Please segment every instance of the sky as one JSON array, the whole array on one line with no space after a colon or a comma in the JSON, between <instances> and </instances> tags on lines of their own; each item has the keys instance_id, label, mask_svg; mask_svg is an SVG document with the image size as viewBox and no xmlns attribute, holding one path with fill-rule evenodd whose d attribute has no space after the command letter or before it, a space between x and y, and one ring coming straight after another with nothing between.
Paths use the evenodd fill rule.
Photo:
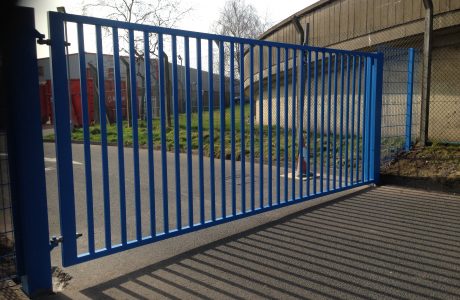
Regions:
<instances>
[{"instance_id":1,"label":"sky","mask_svg":"<svg viewBox=\"0 0 460 300\"><path fill-rule=\"evenodd\" d=\"M177 24L176 28L202 32L211 32L211 28L219 14L219 12L224 5L225 1L215 0L182 0L184 7L193 7L191 12ZM257 10L260 15L266 17L274 25L287 18L293 14L312 4L318 0L290 0L286 1L274 0L246 0L246 4L252 4ZM35 11L35 21L37 30L42 33L48 36L47 11L56 11L56 7L64 6L67 13L81 14L81 0L22 0L19 5L34 7ZM38 46L37 50L39 58L49 56L48 46ZM69 52L72 53L77 50L71 48Z\"/></svg>"}]
</instances>

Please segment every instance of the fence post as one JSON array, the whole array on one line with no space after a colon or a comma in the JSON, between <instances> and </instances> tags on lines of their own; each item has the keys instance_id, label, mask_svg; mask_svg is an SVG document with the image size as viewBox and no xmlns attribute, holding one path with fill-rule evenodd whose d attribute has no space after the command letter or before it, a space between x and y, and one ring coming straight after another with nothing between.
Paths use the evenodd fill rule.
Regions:
<instances>
[{"instance_id":1,"label":"fence post","mask_svg":"<svg viewBox=\"0 0 460 300\"><path fill-rule=\"evenodd\" d=\"M12 200L15 213L14 218L18 272L22 282L22 289L31 297L50 292L52 288L46 191L44 164L44 156L40 113L39 90L36 43L36 35L34 21L34 12L32 8L18 7L14 9L15 31L11 36L10 42L12 46L8 54L7 71L9 75L7 79L8 93L9 126L8 130L9 144L9 154Z\"/></svg>"},{"instance_id":2,"label":"fence post","mask_svg":"<svg viewBox=\"0 0 460 300\"><path fill-rule=\"evenodd\" d=\"M384 58L383 53L377 53L377 57L373 59L372 72L373 73L372 80L372 97L371 101L372 115L371 146L371 153L372 157L371 162L371 168L373 177L372 180L375 184L378 184L380 180L380 163L381 141L381 126L382 104L382 95L383 73L383 62Z\"/></svg>"},{"instance_id":3,"label":"fence post","mask_svg":"<svg viewBox=\"0 0 460 300\"><path fill-rule=\"evenodd\" d=\"M412 116L412 112L413 90L413 83L414 61L414 48L409 48L408 55L408 71L407 94L407 100L406 117L405 140L405 151L409 151L411 146Z\"/></svg>"}]
</instances>

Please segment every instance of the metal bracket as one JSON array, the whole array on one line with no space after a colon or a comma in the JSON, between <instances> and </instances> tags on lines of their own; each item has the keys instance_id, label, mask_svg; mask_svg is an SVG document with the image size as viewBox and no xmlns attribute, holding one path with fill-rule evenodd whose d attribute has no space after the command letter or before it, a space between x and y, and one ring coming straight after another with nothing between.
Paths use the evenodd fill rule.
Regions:
<instances>
[{"instance_id":1,"label":"metal bracket","mask_svg":"<svg viewBox=\"0 0 460 300\"><path fill-rule=\"evenodd\" d=\"M42 34L36 30L35 29L35 33L37 40L37 44L43 45L47 45L50 46L51 44L51 39L45 39L45 35L43 34ZM69 46L72 44L65 41L64 44L64 46Z\"/></svg>"},{"instance_id":2,"label":"metal bracket","mask_svg":"<svg viewBox=\"0 0 460 300\"><path fill-rule=\"evenodd\" d=\"M57 236L52 236L50 240L50 251L57 247L59 244L63 242L63 238L62 236L56 237ZM84 234L76 232L76 239L80 238L80 237Z\"/></svg>"}]
</instances>

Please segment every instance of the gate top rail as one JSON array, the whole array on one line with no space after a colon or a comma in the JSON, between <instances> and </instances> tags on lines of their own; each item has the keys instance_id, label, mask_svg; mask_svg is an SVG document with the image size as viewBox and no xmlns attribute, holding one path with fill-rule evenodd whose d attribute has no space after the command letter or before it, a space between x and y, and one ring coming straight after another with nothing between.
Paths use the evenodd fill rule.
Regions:
<instances>
[{"instance_id":1,"label":"gate top rail","mask_svg":"<svg viewBox=\"0 0 460 300\"><path fill-rule=\"evenodd\" d=\"M364 56L374 58L378 58L377 53L373 52L354 51L319 47L304 45L300 45L277 42L244 38L221 35L208 33L204 33L179 29L167 28L150 25L126 22L86 16L55 12L50 11L48 16L62 22L69 22L80 23L90 25L97 25L107 27L112 27L122 29L165 34L169 35L184 36L199 39L205 39L224 42L230 42L247 44L253 46L263 46L289 48L290 49L329 53L353 55Z\"/></svg>"}]
</instances>

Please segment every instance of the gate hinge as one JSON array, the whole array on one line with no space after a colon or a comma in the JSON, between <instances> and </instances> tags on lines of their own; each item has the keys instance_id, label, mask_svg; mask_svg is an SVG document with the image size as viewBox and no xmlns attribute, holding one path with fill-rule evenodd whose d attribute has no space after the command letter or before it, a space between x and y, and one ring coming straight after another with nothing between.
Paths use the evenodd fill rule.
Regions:
<instances>
[{"instance_id":1,"label":"gate hinge","mask_svg":"<svg viewBox=\"0 0 460 300\"><path fill-rule=\"evenodd\" d=\"M52 236L50 240L50 251L54 249L56 247L61 243L63 242L63 238L62 236L56 237L58 236ZM76 232L76 237L77 239L81 237L84 234Z\"/></svg>"},{"instance_id":2,"label":"gate hinge","mask_svg":"<svg viewBox=\"0 0 460 300\"><path fill-rule=\"evenodd\" d=\"M39 31L35 30L35 34L37 39L37 43L41 45L46 45L50 46L51 44L51 39L45 39L45 35L40 33ZM70 46L71 44L71 43L64 41L64 46Z\"/></svg>"}]
</instances>

